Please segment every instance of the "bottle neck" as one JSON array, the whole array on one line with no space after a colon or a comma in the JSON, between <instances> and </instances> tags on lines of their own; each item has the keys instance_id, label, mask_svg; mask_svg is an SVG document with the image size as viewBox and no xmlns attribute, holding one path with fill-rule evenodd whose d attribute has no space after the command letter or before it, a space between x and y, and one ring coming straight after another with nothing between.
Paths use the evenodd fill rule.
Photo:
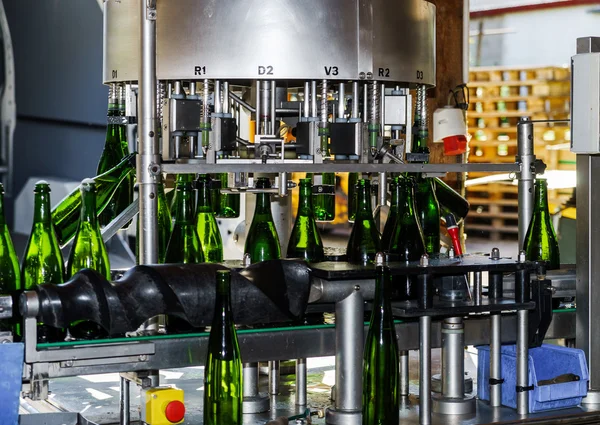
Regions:
<instances>
[{"instance_id":1,"label":"bottle neck","mask_svg":"<svg viewBox=\"0 0 600 425\"><path fill-rule=\"evenodd\" d=\"M0 193L0 226L2 226L6 224L5 214L4 209L4 195L1 191Z\"/></svg>"},{"instance_id":2,"label":"bottle neck","mask_svg":"<svg viewBox=\"0 0 600 425\"><path fill-rule=\"evenodd\" d=\"M212 212L212 208L210 198L210 192L208 182L201 182L198 186L198 193L197 208L198 212Z\"/></svg>"},{"instance_id":3,"label":"bottle neck","mask_svg":"<svg viewBox=\"0 0 600 425\"><path fill-rule=\"evenodd\" d=\"M216 297L215 300L215 319L218 314L222 315L223 320L231 310L230 280L230 275L226 274L218 273L217 276Z\"/></svg>"},{"instance_id":4,"label":"bottle neck","mask_svg":"<svg viewBox=\"0 0 600 425\"><path fill-rule=\"evenodd\" d=\"M312 215L313 209L312 196L312 192L311 187L307 185L308 186L301 186L299 194L298 215Z\"/></svg>"},{"instance_id":5,"label":"bottle neck","mask_svg":"<svg viewBox=\"0 0 600 425\"><path fill-rule=\"evenodd\" d=\"M372 209L370 185L359 185L357 189L357 204L356 209L357 213L368 213L370 216L372 213Z\"/></svg>"},{"instance_id":6,"label":"bottle neck","mask_svg":"<svg viewBox=\"0 0 600 425\"><path fill-rule=\"evenodd\" d=\"M91 190L83 190L82 193L82 200L81 219L80 217L81 222L85 222L89 223L94 226L97 224L96 205L96 195L95 191Z\"/></svg>"},{"instance_id":7,"label":"bottle neck","mask_svg":"<svg viewBox=\"0 0 600 425\"><path fill-rule=\"evenodd\" d=\"M186 184L177 187L177 193L176 220L176 224L192 224L194 221L193 212L193 202L192 197L193 193L190 184Z\"/></svg>"},{"instance_id":8,"label":"bottle neck","mask_svg":"<svg viewBox=\"0 0 600 425\"><path fill-rule=\"evenodd\" d=\"M48 224L51 222L50 203L50 193L36 193L34 197L34 223L41 223Z\"/></svg>"},{"instance_id":9,"label":"bottle neck","mask_svg":"<svg viewBox=\"0 0 600 425\"><path fill-rule=\"evenodd\" d=\"M271 210L270 193L257 193L256 198L256 205L255 214L266 214L271 215Z\"/></svg>"},{"instance_id":10,"label":"bottle neck","mask_svg":"<svg viewBox=\"0 0 600 425\"><path fill-rule=\"evenodd\" d=\"M374 313L383 313L383 309L389 302L391 296L390 291L390 277L389 272L386 266L377 266L376 271L376 287L374 301Z\"/></svg>"},{"instance_id":11,"label":"bottle neck","mask_svg":"<svg viewBox=\"0 0 600 425\"><path fill-rule=\"evenodd\" d=\"M413 206L413 189L412 185L407 181L402 188L402 203L401 207L403 211L403 214L408 215L414 215Z\"/></svg>"},{"instance_id":12,"label":"bottle neck","mask_svg":"<svg viewBox=\"0 0 600 425\"><path fill-rule=\"evenodd\" d=\"M541 212L549 212L548 207L548 198L547 183L544 181L538 181L535 185L535 199L534 201L535 209Z\"/></svg>"}]
</instances>

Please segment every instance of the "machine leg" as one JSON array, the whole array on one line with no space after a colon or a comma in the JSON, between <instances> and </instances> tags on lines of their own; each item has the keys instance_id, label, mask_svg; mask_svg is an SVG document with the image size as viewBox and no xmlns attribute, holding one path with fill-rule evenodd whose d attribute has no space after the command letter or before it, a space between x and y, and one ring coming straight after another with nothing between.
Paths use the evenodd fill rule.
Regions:
<instances>
[{"instance_id":1,"label":"machine leg","mask_svg":"<svg viewBox=\"0 0 600 425\"><path fill-rule=\"evenodd\" d=\"M336 303L336 387L335 408L328 409L326 415L326 423L334 425L362 425L362 374L364 343L364 301L360 292L357 290L342 301Z\"/></svg>"},{"instance_id":2,"label":"machine leg","mask_svg":"<svg viewBox=\"0 0 600 425\"><path fill-rule=\"evenodd\" d=\"M270 406L268 395L259 393L259 367L258 363L243 363L243 404L242 409L244 414L251 414L265 412L269 410Z\"/></svg>"},{"instance_id":3,"label":"machine leg","mask_svg":"<svg viewBox=\"0 0 600 425\"><path fill-rule=\"evenodd\" d=\"M280 361L269 361L268 364L269 389L269 395L275 395L279 394L280 374Z\"/></svg>"},{"instance_id":4,"label":"machine leg","mask_svg":"<svg viewBox=\"0 0 600 425\"><path fill-rule=\"evenodd\" d=\"M296 359L296 405L301 406L307 406L307 364L306 359Z\"/></svg>"},{"instance_id":5,"label":"machine leg","mask_svg":"<svg viewBox=\"0 0 600 425\"><path fill-rule=\"evenodd\" d=\"M422 425L427 425L431 424L431 316L423 316L419 318L420 343L419 350L420 361L419 364L419 423Z\"/></svg>"},{"instance_id":6,"label":"machine leg","mask_svg":"<svg viewBox=\"0 0 600 425\"><path fill-rule=\"evenodd\" d=\"M502 377L501 362L501 313L494 313L490 315L491 323L490 359L490 406L495 407L500 407L502 398L502 388L501 381Z\"/></svg>"},{"instance_id":7,"label":"machine leg","mask_svg":"<svg viewBox=\"0 0 600 425\"><path fill-rule=\"evenodd\" d=\"M528 311L524 310L519 310L517 313L517 413L520 415L524 415L528 414L529 408L529 393L528 354Z\"/></svg>"},{"instance_id":8,"label":"machine leg","mask_svg":"<svg viewBox=\"0 0 600 425\"><path fill-rule=\"evenodd\" d=\"M130 425L130 382L125 378L121 376L120 379L120 425Z\"/></svg>"},{"instance_id":9,"label":"machine leg","mask_svg":"<svg viewBox=\"0 0 600 425\"><path fill-rule=\"evenodd\" d=\"M409 352L404 350L399 352L400 360L400 368L399 366L400 374L400 397L409 397Z\"/></svg>"}]
</instances>

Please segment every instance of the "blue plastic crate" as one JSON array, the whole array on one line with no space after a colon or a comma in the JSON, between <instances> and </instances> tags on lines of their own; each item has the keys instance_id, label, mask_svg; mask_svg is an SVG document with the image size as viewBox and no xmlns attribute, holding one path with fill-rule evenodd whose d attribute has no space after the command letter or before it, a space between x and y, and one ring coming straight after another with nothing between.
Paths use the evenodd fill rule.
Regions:
<instances>
[{"instance_id":1,"label":"blue plastic crate","mask_svg":"<svg viewBox=\"0 0 600 425\"><path fill-rule=\"evenodd\" d=\"M582 350L543 344L542 347L530 349L528 362L529 368L529 380L528 385L533 385L534 389L529 393L529 413L573 407L578 406L587 394L589 375L586 359ZM515 408L517 403L516 386L516 345L502 346L501 354L502 376L504 380L502 387L502 405ZM489 400L489 379L490 359L489 346L479 346L478 351L478 380L477 384L478 396L481 400ZM548 385L538 386L537 383L542 380L548 380L569 373L579 376L581 380Z\"/></svg>"},{"instance_id":2,"label":"blue plastic crate","mask_svg":"<svg viewBox=\"0 0 600 425\"><path fill-rule=\"evenodd\" d=\"M0 425L16 425L18 421L19 400L22 382L24 347L23 343L8 343L6 344L0 344Z\"/></svg>"}]
</instances>

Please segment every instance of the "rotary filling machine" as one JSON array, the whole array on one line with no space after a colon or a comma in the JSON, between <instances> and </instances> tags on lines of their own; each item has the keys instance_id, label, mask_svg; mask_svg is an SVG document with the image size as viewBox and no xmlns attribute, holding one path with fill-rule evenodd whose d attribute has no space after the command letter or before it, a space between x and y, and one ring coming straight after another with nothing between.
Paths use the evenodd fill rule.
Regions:
<instances>
[{"instance_id":1,"label":"rotary filling machine","mask_svg":"<svg viewBox=\"0 0 600 425\"><path fill-rule=\"evenodd\" d=\"M264 173L275 178L273 209L280 240L285 244L290 231L289 172L375 172L382 183L390 172L420 172L430 176L469 171L515 172L519 179L519 244L523 239L532 210L532 187L536 171L532 121L524 118L518 125L519 152L514 164L430 164L427 157L411 154L413 99L435 85L435 5L423 0L368 0L349 4L343 0L295 2L284 0L214 2L206 0L104 0L104 84L125 84L128 102L127 115L137 120L139 199L103 231L107 239L139 210L140 232L140 264L112 286L94 276L83 277L63 288L43 288L23 295L20 308L24 318L24 397L35 400L47 399L51 378L113 372L121 373L120 424L130 424L129 383L146 388L159 387L158 370L204 364L207 334L160 335L160 316L178 309L196 326L210 324L209 309L193 303L181 308L182 294L199 291L193 299L203 299L202 284L222 265L153 266L157 261L157 186L164 173L232 173L224 192L245 193L256 191L249 184L248 173ZM525 420L529 417L528 348L547 338L575 339L586 354L591 369L587 402L597 403L600 375L593 354L599 339L593 278L596 264L593 237L578 239L577 275L571 270L546 273L542 265L519 258L504 258L497 249L486 256L423 258L417 263L389 263L394 276L415 276L419 283L419 300L394 304L401 355L401 394L408 397L408 350L419 350L419 400L399 413L406 423L478 423ZM227 263L235 272L234 287L245 288L261 311L236 313L236 321L243 325L268 322L289 323L257 332L246 330L241 341L245 383L244 398L245 423L263 423L270 400L259 392L257 362L297 359L295 405L307 406L305 358L336 355L336 383L332 405L325 413L326 424L360 424L365 304L374 294L374 269L335 261L308 265L282 260L269 264ZM75 319L95 320L114 334L137 331L147 336L79 343L36 344L36 321L62 327ZM465 391L463 346L490 344L490 403L479 402ZM578 221L578 235L593 234L594 222L588 214L597 201L593 194L595 150L584 150L579 161L578 206L584 213ZM501 344L517 342L517 411L500 407L502 398ZM310 305L321 305L335 313L336 326L293 326L289 320L302 316ZM431 396L431 347L443 347L442 392ZM552 291L574 291L577 276L577 311L552 311ZM590 406L536 418L547 423L577 416L594 423L600 415ZM597 38L578 40L578 58L599 57ZM296 143L286 143L278 126L279 118L296 123ZM444 291L444 281L460 279L471 272L470 296L466 287ZM270 279L279 281L293 297L284 300L273 288L256 284ZM73 299L81 304L77 311L67 311L61 307ZM5 297L4 315L17 308ZM277 363L271 363L271 382L276 385ZM426 123L426 101L416 103ZM379 205L385 205L385 185L380 185ZM595 103L589 93L578 104ZM244 301L234 294L234 311ZM489 283L486 297L482 284L486 276ZM136 293L136 305L131 305L130 292ZM437 282L440 296L433 296Z\"/></svg>"}]
</instances>

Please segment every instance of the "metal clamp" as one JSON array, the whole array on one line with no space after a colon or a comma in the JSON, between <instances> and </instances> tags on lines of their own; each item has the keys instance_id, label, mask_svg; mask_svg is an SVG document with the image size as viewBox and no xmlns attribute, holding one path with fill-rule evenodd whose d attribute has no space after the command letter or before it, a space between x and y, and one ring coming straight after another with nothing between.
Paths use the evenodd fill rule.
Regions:
<instances>
[{"instance_id":1,"label":"metal clamp","mask_svg":"<svg viewBox=\"0 0 600 425\"><path fill-rule=\"evenodd\" d=\"M504 383L505 381L506 380L502 379L489 378L488 383L493 386L494 385L500 385Z\"/></svg>"},{"instance_id":2,"label":"metal clamp","mask_svg":"<svg viewBox=\"0 0 600 425\"><path fill-rule=\"evenodd\" d=\"M534 385L529 385L531 386L516 386L516 392L519 393L533 391L534 389Z\"/></svg>"},{"instance_id":3,"label":"metal clamp","mask_svg":"<svg viewBox=\"0 0 600 425\"><path fill-rule=\"evenodd\" d=\"M0 296L0 319L8 319L12 318L13 314L13 301L11 295L6 295L8 296Z\"/></svg>"}]
</instances>

